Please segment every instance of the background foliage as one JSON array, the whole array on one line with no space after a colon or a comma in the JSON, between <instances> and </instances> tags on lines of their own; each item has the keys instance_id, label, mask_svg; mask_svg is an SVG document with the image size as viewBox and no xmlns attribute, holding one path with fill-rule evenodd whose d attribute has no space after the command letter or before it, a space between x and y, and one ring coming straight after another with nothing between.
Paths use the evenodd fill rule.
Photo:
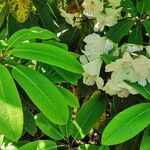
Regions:
<instances>
[{"instance_id":1,"label":"background foliage","mask_svg":"<svg viewBox=\"0 0 150 150\"><path fill-rule=\"evenodd\" d=\"M142 86L136 83L124 81L139 93L136 95L130 95L124 99L117 96L110 96L103 91L98 89L95 84L90 86L83 84L83 78L84 70L82 64L78 61L83 51L85 45L84 38L88 35L94 32L111 40L118 46L120 46L126 43L142 45L144 50L140 53L149 58L148 52L144 49L149 46L150 36L150 0L122 0L119 7L121 7L120 16L115 24L111 26L106 25L103 30L94 31L95 20L90 18L83 14L82 0L0 0L0 104L1 108L0 113L0 145L1 149L31 150L58 149L105 150L149 150L150 146L149 142L150 138L149 134L150 106L149 102L150 96L150 85ZM119 57L106 54L102 54L101 57L104 62L102 66L101 76L107 81L108 75L105 74L104 69L105 65L116 61ZM75 18L74 25L69 24L62 15L62 9L71 14L77 13L81 14L79 17ZM104 0L106 6L110 1ZM79 21L79 26L75 24Z\"/></svg>"}]
</instances>

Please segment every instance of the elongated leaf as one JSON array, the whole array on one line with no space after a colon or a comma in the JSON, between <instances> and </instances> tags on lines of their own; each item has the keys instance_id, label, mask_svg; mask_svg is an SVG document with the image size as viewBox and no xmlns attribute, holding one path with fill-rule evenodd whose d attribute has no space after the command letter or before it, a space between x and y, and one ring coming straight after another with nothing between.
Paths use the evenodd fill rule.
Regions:
<instances>
[{"instance_id":1,"label":"elongated leaf","mask_svg":"<svg viewBox=\"0 0 150 150\"><path fill-rule=\"evenodd\" d=\"M74 73L79 73L79 74L83 72L83 69L79 62L75 59L72 55L65 51L60 48L53 45L38 43L30 43L26 44L18 45L12 50L12 53L14 56L23 58L27 59L36 60L41 62L46 63L50 65L56 66Z\"/></svg>"},{"instance_id":2,"label":"elongated leaf","mask_svg":"<svg viewBox=\"0 0 150 150\"><path fill-rule=\"evenodd\" d=\"M132 106L121 112L112 119L105 129L102 136L102 144L107 145L113 145L121 143L130 139L136 135L140 132L147 126L150 124L150 104L148 103L143 103Z\"/></svg>"},{"instance_id":3,"label":"elongated leaf","mask_svg":"<svg viewBox=\"0 0 150 150\"><path fill-rule=\"evenodd\" d=\"M76 96L75 98L75 95L73 93L66 89L61 87L62 88L58 88L60 92L61 92L65 99L68 105L75 108L79 108L80 107L79 102L77 98Z\"/></svg>"},{"instance_id":4,"label":"elongated leaf","mask_svg":"<svg viewBox=\"0 0 150 150\"><path fill-rule=\"evenodd\" d=\"M150 84L149 83L145 86L144 87L140 85L137 83L132 83L128 81L124 81L138 92L145 98L149 100L150 100Z\"/></svg>"},{"instance_id":5,"label":"elongated leaf","mask_svg":"<svg viewBox=\"0 0 150 150\"><path fill-rule=\"evenodd\" d=\"M41 22L43 27L50 30L54 32L54 31L58 30L59 27L54 22L53 14L51 13L50 8L48 5L48 1L46 0L33 0L34 6L36 7L37 11L38 14L40 19L41 19ZM58 8L57 5L56 7Z\"/></svg>"},{"instance_id":6,"label":"elongated leaf","mask_svg":"<svg viewBox=\"0 0 150 150\"><path fill-rule=\"evenodd\" d=\"M111 29L107 32L106 36L112 40L113 41L117 43L124 37L122 36L124 36L129 32L131 28L134 24L134 21L132 20L124 20L117 23L117 24L110 28Z\"/></svg>"},{"instance_id":7,"label":"elongated leaf","mask_svg":"<svg viewBox=\"0 0 150 150\"><path fill-rule=\"evenodd\" d=\"M100 147L95 145L85 144L86 145L82 145L77 149L80 150L109 150L109 147L107 146L100 146Z\"/></svg>"},{"instance_id":8,"label":"elongated leaf","mask_svg":"<svg viewBox=\"0 0 150 150\"><path fill-rule=\"evenodd\" d=\"M22 29L14 33L8 40L8 45L9 47L13 47L24 42L24 41L32 39L36 39L36 38L45 40L52 39L56 39L56 40L58 39L56 35L50 31L45 29L43 29L39 27L32 27L29 29Z\"/></svg>"},{"instance_id":9,"label":"elongated leaf","mask_svg":"<svg viewBox=\"0 0 150 150\"><path fill-rule=\"evenodd\" d=\"M108 64L117 60L118 58L118 56L112 56L109 54L102 54L101 57L103 61L107 64Z\"/></svg>"},{"instance_id":10,"label":"elongated leaf","mask_svg":"<svg viewBox=\"0 0 150 150\"><path fill-rule=\"evenodd\" d=\"M24 109L24 123L26 131L33 136L34 136L37 130L36 131L36 126L35 121L32 114L28 109Z\"/></svg>"},{"instance_id":11,"label":"elongated leaf","mask_svg":"<svg viewBox=\"0 0 150 150\"><path fill-rule=\"evenodd\" d=\"M132 13L130 14L134 17L139 15L138 14L136 7L134 5L132 0L122 0L122 4L123 8L127 13Z\"/></svg>"},{"instance_id":12,"label":"elongated leaf","mask_svg":"<svg viewBox=\"0 0 150 150\"><path fill-rule=\"evenodd\" d=\"M137 9L140 14L143 14L150 11L150 1L148 0L138 0L137 5Z\"/></svg>"},{"instance_id":13,"label":"elongated leaf","mask_svg":"<svg viewBox=\"0 0 150 150\"><path fill-rule=\"evenodd\" d=\"M62 125L58 127L60 128L62 134L66 137L69 138L71 135L71 130L73 122L72 112L72 108L70 108L69 111L69 117L68 121L66 125Z\"/></svg>"},{"instance_id":14,"label":"elongated leaf","mask_svg":"<svg viewBox=\"0 0 150 150\"><path fill-rule=\"evenodd\" d=\"M48 140L37 140L39 141L30 142L26 144L19 148L19 150L57 150L57 146L55 142Z\"/></svg>"},{"instance_id":15,"label":"elongated leaf","mask_svg":"<svg viewBox=\"0 0 150 150\"><path fill-rule=\"evenodd\" d=\"M64 139L64 137L61 133L61 131L58 125L55 124L50 121L41 113L39 113L36 117L36 124L41 130L44 134L50 137L55 140L59 140Z\"/></svg>"},{"instance_id":16,"label":"elongated leaf","mask_svg":"<svg viewBox=\"0 0 150 150\"><path fill-rule=\"evenodd\" d=\"M59 91L46 77L39 73L29 68L22 66L16 66L18 67L14 67L12 72L13 74L13 76L20 85L25 91L26 92L33 102L42 112L48 119L57 124L64 124L67 122L69 113L68 110L66 102L63 96Z\"/></svg>"},{"instance_id":17,"label":"elongated leaf","mask_svg":"<svg viewBox=\"0 0 150 150\"><path fill-rule=\"evenodd\" d=\"M74 123L72 130L72 136L75 138L73 139L79 140L85 137L95 124L102 115L105 109L107 100L106 100L105 96L95 96L92 98L83 105L77 114L77 115L73 123Z\"/></svg>"},{"instance_id":18,"label":"elongated leaf","mask_svg":"<svg viewBox=\"0 0 150 150\"><path fill-rule=\"evenodd\" d=\"M10 74L6 68L4 66L0 65L0 107L1 105L0 114L0 133L4 134L7 138L13 141L17 141L20 137L22 133L23 125L23 112L20 98L18 93L14 82Z\"/></svg>"},{"instance_id":19,"label":"elongated leaf","mask_svg":"<svg viewBox=\"0 0 150 150\"><path fill-rule=\"evenodd\" d=\"M150 132L149 128L145 130L144 133L140 147L140 150L149 150L150 148Z\"/></svg>"},{"instance_id":20,"label":"elongated leaf","mask_svg":"<svg viewBox=\"0 0 150 150\"><path fill-rule=\"evenodd\" d=\"M146 30L150 37L150 19L148 20L144 20L143 23Z\"/></svg>"},{"instance_id":21,"label":"elongated leaf","mask_svg":"<svg viewBox=\"0 0 150 150\"><path fill-rule=\"evenodd\" d=\"M67 71L63 69L57 67L53 67L54 70L68 82L74 85L77 85L77 81L81 78L81 74L78 74Z\"/></svg>"},{"instance_id":22,"label":"elongated leaf","mask_svg":"<svg viewBox=\"0 0 150 150\"><path fill-rule=\"evenodd\" d=\"M30 12L32 8L32 0L18 0L20 1L16 0L9 0L7 1L9 6L9 10L16 19L17 21L22 22L22 23L26 21L29 16Z\"/></svg>"},{"instance_id":23,"label":"elongated leaf","mask_svg":"<svg viewBox=\"0 0 150 150\"><path fill-rule=\"evenodd\" d=\"M139 27L135 27L137 28L133 29L129 37L128 41L129 43L138 44L143 44L143 37L141 29Z\"/></svg>"}]
</instances>

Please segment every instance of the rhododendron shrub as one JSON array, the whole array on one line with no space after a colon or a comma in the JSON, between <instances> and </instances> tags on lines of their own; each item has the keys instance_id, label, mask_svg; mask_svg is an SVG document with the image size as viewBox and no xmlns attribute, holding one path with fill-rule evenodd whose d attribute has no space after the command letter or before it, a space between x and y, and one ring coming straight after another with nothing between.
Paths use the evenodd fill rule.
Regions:
<instances>
[{"instance_id":1,"label":"rhododendron shrub","mask_svg":"<svg viewBox=\"0 0 150 150\"><path fill-rule=\"evenodd\" d=\"M150 0L41 0L0 0L0 104L1 108L0 113L0 149L5 150L55 150L59 149L78 150L150 150L150 120L150 34Z\"/></svg>"}]
</instances>

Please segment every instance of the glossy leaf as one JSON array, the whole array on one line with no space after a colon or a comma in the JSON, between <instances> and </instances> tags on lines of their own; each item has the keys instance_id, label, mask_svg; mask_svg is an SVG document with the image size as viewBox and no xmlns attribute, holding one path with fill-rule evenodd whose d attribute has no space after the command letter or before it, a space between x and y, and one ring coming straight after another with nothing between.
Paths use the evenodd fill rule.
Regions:
<instances>
[{"instance_id":1,"label":"glossy leaf","mask_svg":"<svg viewBox=\"0 0 150 150\"><path fill-rule=\"evenodd\" d=\"M86 145L82 145L77 149L80 150L109 150L109 147L107 146L99 146L95 145L85 144Z\"/></svg>"},{"instance_id":2,"label":"glossy leaf","mask_svg":"<svg viewBox=\"0 0 150 150\"><path fill-rule=\"evenodd\" d=\"M55 140L60 140L64 139L64 137L61 133L61 131L58 125L55 124L50 121L41 113L39 113L36 117L36 124L44 134Z\"/></svg>"},{"instance_id":3,"label":"glossy leaf","mask_svg":"<svg viewBox=\"0 0 150 150\"><path fill-rule=\"evenodd\" d=\"M46 0L33 0L34 5L36 8L38 14L41 21L42 27L43 25L46 29L50 29L49 30L54 32L55 30L56 32L56 29L60 28L55 24L53 14L52 16L51 10L48 4L48 1ZM58 8L57 5L56 7ZM56 1L58 0L54 0ZM49 2L51 2L50 0Z\"/></svg>"},{"instance_id":4,"label":"glossy leaf","mask_svg":"<svg viewBox=\"0 0 150 150\"><path fill-rule=\"evenodd\" d=\"M146 30L150 37L150 19L148 20L144 20L143 23Z\"/></svg>"},{"instance_id":5,"label":"glossy leaf","mask_svg":"<svg viewBox=\"0 0 150 150\"><path fill-rule=\"evenodd\" d=\"M1 105L0 114L0 133L4 134L7 138L13 141L17 141L20 137L22 133L23 127L23 113L21 101L14 82L9 72L4 66L0 65L0 107Z\"/></svg>"},{"instance_id":6,"label":"glossy leaf","mask_svg":"<svg viewBox=\"0 0 150 150\"><path fill-rule=\"evenodd\" d=\"M83 105L77 114L75 120L73 122L74 124L72 130L72 136L75 138L73 139L79 140L85 137L92 128L100 118L104 112L106 106L107 100L105 96L95 96L93 97L85 103Z\"/></svg>"},{"instance_id":7,"label":"glossy leaf","mask_svg":"<svg viewBox=\"0 0 150 150\"><path fill-rule=\"evenodd\" d=\"M111 64L109 63L116 61L118 58L118 56L112 56L109 54L102 54L101 57L103 61L107 64Z\"/></svg>"},{"instance_id":8,"label":"glossy leaf","mask_svg":"<svg viewBox=\"0 0 150 150\"><path fill-rule=\"evenodd\" d=\"M134 24L134 21L132 20L124 20L117 23L117 24L110 28L111 29L107 32L106 36L112 40L113 41L117 43L124 37L122 36L125 36L128 32L129 34L129 32L131 28Z\"/></svg>"},{"instance_id":9,"label":"glossy leaf","mask_svg":"<svg viewBox=\"0 0 150 150\"><path fill-rule=\"evenodd\" d=\"M135 27L137 28L134 28L130 34L128 41L129 43L138 44L143 44L143 37L141 29L139 27Z\"/></svg>"},{"instance_id":10,"label":"glossy leaf","mask_svg":"<svg viewBox=\"0 0 150 150\"><path fill-rule=\"evenodd\" d=\"M57 150L57 146L55 142L48 140L37 140L39 141L30 142L26 144L19 148L19 150Z\"/></svg>"},{"instance_id":11,"label":"glossy leaf","mask_svg":"<svg viewBox=\"0 0 150 150\"><path fill-rule=\"evenodd\" d=\"M34 118L32 114L28 109L24 109L24 123L26 131L33 136L34 136L37 130L36 131L36 126Z\"/></svg>"},{"instance_id":12,"label":"glossy leaf","mask_svg":"<svg viewBox=\"0 0 150 150\"><path fill-rule=\"evenodd\" d=\"M75 95L70 91L62 87L61 87L59 88L58 88L60 92L61 92L65 99L67 104L72 107L77 108L79 108L80 107L79 102L79 101Z\"/></svg>"},{"instance_id":13,"label":"glossy leaf","mask_svg":"<svg viewBox=\"0 0 150 150\"><path fill-rule=\"evenodd\" d=\"M133 17L138 16L138 13L136 7L134 5L132 0L122 0L122 2L123 10L124 10L128 13L130 13Z\"/></svg>"},{"instance_id":14,"label":"glossy leaf","mask_svg":"<svg viewBox=\"0 0 150 150\"><path fill-rule=\"evenodd\" d=\"M144 133L141 143L140 148L140 150L150 150L150 132L149 128L145 130Z\"/></svg>"},{"instance_id":15,"label":"glossy leaf","mask_svg":"<svg viewBox=\"0 0 150 150\"><path fill-rule=\"evenodd\" d=\"M147 126L150 124L150 104L148 103L141 103L128 108L116 115L106 127L102 135L102 144L107 145L113 145L121 143L130 139L136 135L140 132Z\"/></svg>"},{"instance_id":16,"label":"glossy leaf","mask_svg":"<svg viewBox=\"0 0 150 150\"><path fill-rule=\"evenodd\" d=\"M66 124L68 117L69 114L66 102L63 96L55 86L54 84L49 81L46 77L39 73L29 68L22 66L18 66L14 67L12 72L13 74L13 76L20 85L25 91L31 99L33 102L41 111L49 120L57 124Z\"/></svg>"},{"instance_id":17,"label":"glossy leaf","mask_svg":"<svg viewBox=\"0 0 150 150\"><path fill-rule=\"evenodd\" d=\"M137 9L140 14L142 14L146 13L150 11L150 1L148 0L138 0L137 5Z\"/></svg>"},{"instance_id":18,"label":"glossy leaf","mask_svg":"<svg viewBox=\"0 0 150 150\"><path fill-rule=\"evenodd\" d=\"M78 80L81 78L81 74L79 74L73 73L63 69L57 67L53 67L54 70L68 82L74 85L77 85Z\"/></svg>"},{"instance_id":19,"label":"glossy leaf","mask_svg":"<svg viewBox=\"0 0 150 150\"><path fill-rule=\"evenodd\" d=\"M17 57L19 57L27 59L35 60L51 65L56 66L74 73L79 73L79 74L83 72L83 69L80 63L70 54L66 51L65 51L58 47L53 45L37 43L27 43L29 44L24 44L18 45L12 50L12 54Z\"/></svg>"},{"instance_id":20,"label":"glossy leaf","mask_svg":"<svg viewBox=\"0 0 150 150\"><path fill-rule=\"evenodd\" d=\"M72 112L72 108L70 108L69 110L70 114L69 112L69 117L68 121L66 125L63 125L59 126L62 134L66 137L69 138L71 135L72 122L73 124L72 120L73 122Z\"/></svg>"},{"instance_id":21,"label":"glossy leaf","mask_svg":"<svg viewBox=\"0 0 150 150\"><path fill-rule=\"evenodd\" d=\"M133 88L145 98L149 100L150 100L150 85L149 82L146 86L142 86L137 83L132 83L128 81L124 81Z\"/></svg>"},{"instance_id":22,"label":"glossy leaf","mask_svg":"<svg viewBox=\"0 0 150 150\"><path fill-rule=\"evenodd\" d=\"M43 29L39 27L32 27L28 29L22 29L16 32L8 39L8 43L9 47L13 47L26 41L27 40L36 39L36 38L44 40L53 39L58 39L56 35L50 31L45 29Z\"/></svg>"}]
</instances>

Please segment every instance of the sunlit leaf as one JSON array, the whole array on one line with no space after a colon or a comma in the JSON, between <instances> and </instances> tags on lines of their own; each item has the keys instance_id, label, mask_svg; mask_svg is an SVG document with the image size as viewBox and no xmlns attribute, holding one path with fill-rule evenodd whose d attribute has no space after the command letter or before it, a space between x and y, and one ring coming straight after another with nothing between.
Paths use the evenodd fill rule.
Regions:
<instances>
[{"instance_id":1,"label":"sunlit leaf","mask_svg":"<svg viewBox=\"0 0 150 150\"><path fill-rule=\"evenodd\" d=\"M102 144L107 145L113 145L121 143L128 140L132 138L139 133L147 126L150 124L150 104L148 103L141 103L128 108L116 115L106 127L102 135Z\"/></svg>"},{"instance_id":2,"label":"sunlit leaf","mask_svg":"<svg viewBox=\"0 0 150 150\"><path fill-rule=\"evenodd\" d=\"M22 66L19 65L19 66L14 67L12 72L13 74L13 76L20 85L25 91L31 99L33 102L41 111L49 120L57 124L61 124L62 125L67 123L69 115L68 108L65 100L63 96L53 83L49 81L46 77L39 73L29 68Z\"/></svg>"},{"instance_id":3,"label":"sunlit leaf","mask_svg":"<svg viewBox=\"0 0 150 150\"><path fill-rule=\"evenodd\" d=\"M1 106L0 113L0 133L4 134L7 138L13 141L17 141L20 137L22 133L23 125L23 113L21 101L18 93L14 82L10 74L6 68L4 66L0 65L0 108Z\"/></svg>"}]
</instances>

